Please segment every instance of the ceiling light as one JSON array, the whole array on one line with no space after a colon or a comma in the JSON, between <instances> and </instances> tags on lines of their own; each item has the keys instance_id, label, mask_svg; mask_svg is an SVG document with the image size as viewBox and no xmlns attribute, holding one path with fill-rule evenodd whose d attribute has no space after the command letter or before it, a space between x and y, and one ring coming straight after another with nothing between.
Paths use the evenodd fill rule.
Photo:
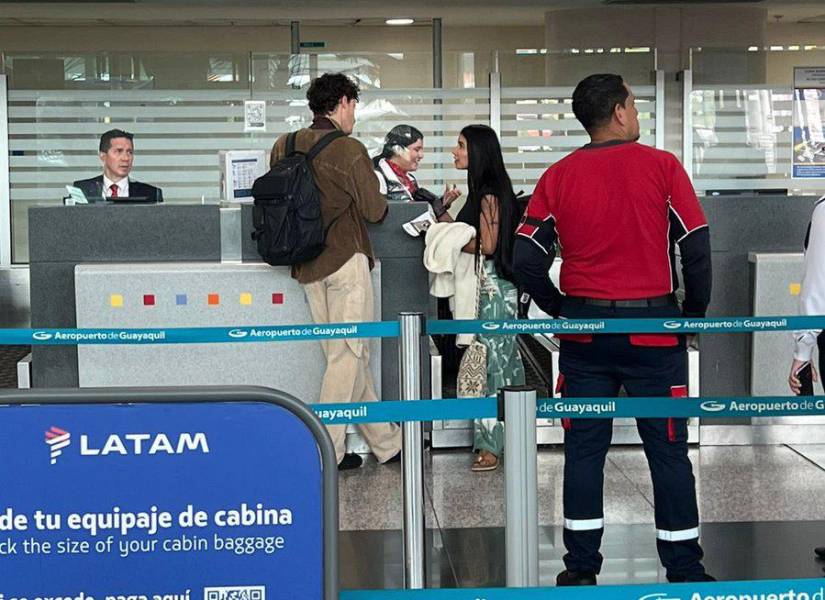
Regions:
<instances>
[{"instance_id":1,"label":"ceiling light","mask_svg":"<svg viewBox=\"0 0 825 600\"><path fill-rule=\"evenodd\" d=\"M385 20L385 24L390 25L397 26L410 25L414 23L414 19L410 18L393 18Z\"/></svg>"}]
</instances>

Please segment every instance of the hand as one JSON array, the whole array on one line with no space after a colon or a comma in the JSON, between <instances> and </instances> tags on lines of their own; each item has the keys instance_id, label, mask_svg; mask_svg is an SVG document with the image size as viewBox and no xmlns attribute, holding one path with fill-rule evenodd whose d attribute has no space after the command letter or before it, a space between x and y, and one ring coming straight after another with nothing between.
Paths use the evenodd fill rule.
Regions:
<instances>
[{"instance_id":1,"label":"hand","mask_svg":"<svg viewBox=\"0 0 825 600\"><path fill-rule=\"evenodd\" d=\"M445 188L445 192L443 198L444 207L449 208L456 199L462 195L462 192L453 185L452 187L448 186Z\"/></svg>"},{"instance_id":2,"label":"hand","mask_svg":"<svg viewBox=\"0 0 825 600\"><path fill-rule=\"evenodd\" d=\"M795 395L799 395L801 392L801 382L797 376L797 373L806 361L802 361L794 359L792 363L790 373L788 379L789 386L791 390ZM814 382L818 382L818 375L816 370L811 364L812 380Z\"/></svg>"},{"instance_id":3,"label":"hand","mask_svg":"<svg viewBox=\"0 0 825 600\"><path fill-rule=\"evenodd\" d=\"M691 348L698 349L698 337L696 333L685 334L686 342L686 347Z\"/></svg>"}]
</instances>

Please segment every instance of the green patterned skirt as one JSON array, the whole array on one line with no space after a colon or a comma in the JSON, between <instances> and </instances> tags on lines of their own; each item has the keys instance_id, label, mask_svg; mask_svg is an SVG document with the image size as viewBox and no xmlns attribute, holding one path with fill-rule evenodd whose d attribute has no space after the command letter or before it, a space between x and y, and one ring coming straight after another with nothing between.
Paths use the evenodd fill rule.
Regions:
<instances>
[{"instance_id":1,"label":"green patterned skirt","mask_svg":"<svg viewBox=\"0 0 825 600\"><path fill-rule=\"evenodd\" d=\"M479 335L477 339L487 347L487 396L494 396L501 387L512 385L523 385L525 381L525 371L518 349L516 336L500 335ZM511 320L517 318L517 289L512 283L497 276L493 260L486 260L484 264L485 276L480 299L479 320ZM474 423L474 452L487 451L498 457L502 454L504 441L503 424L495 419L477 419Z\"/></svg>"}]
</instances>

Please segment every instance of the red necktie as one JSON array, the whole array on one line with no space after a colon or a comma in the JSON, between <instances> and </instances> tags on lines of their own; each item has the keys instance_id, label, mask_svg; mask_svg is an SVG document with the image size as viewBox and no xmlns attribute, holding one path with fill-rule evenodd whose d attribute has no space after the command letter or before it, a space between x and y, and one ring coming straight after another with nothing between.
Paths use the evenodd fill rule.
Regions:
<instances>
[{"instance_id":1,"label":"red necktie","mask_svg":"<svg viewBox=\"0 0 825 600\"><path fill-rule=\"evenodd\" d=\"M116 198L118 197L118 185L113 183L110 187L111 193L111 197Z\"/></svg>"}]
</instances>

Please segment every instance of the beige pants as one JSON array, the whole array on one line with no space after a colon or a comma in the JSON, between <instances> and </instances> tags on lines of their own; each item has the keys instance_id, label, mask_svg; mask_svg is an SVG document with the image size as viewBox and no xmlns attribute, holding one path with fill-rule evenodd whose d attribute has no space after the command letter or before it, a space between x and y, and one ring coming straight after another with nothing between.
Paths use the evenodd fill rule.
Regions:
<instances>
[{"instance_id":1,"label":"beige pants","mask_svg":"<svg viewBox=\"0 0 825 600\"><path fill-rule=\"evenodd\" d=\"M346 262L339 270L322 280L303 285L314 322L318 324L373 321L373 292L367 256L357 253ZM369 367L369 339L337 339L320 341L326 358L326 367L320 395L320 403L339 403L378 401ZM357 425L379 462L385 462L401 450L401 429L394 423L370 423ZM346 425L328 425L327 427L335 447L338 463L342 460L346 450L345 445Z\"/></svg>"}]
</instances>

